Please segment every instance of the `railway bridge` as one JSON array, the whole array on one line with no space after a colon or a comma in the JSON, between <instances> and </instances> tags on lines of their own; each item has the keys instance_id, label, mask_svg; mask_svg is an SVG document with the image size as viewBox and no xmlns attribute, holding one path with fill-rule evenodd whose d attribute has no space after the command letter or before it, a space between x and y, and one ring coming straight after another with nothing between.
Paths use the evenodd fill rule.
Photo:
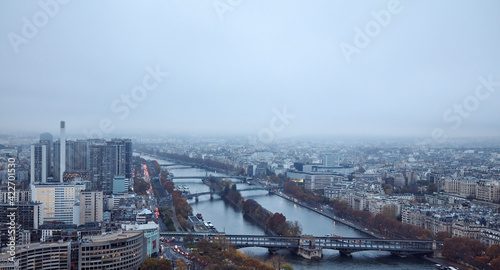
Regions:
<instances>
[{"instance_id":1,"label":"railway bridge","mask_svg":"<svg viewBox=\"0 0 500 270\"><path fill-rule=\"evenodd\" d=\"M237 248L252 247L259 247L268 248L270 252L275 252L280 249L289 249L301 256L308 259L320 259L322 256L322 250L327 249L338 250L342 255L351 256L352 252L369 251L387 251L399 256L432 254L437 250L440 243L432 240L385 239L367 238L335 237L323 237L305 235L296 237L288 236L272 236L250 235L231 235L208 233L197 233L194 237L206 239L212 242L231 244ZM161 233L166 235L180 237L188 235L187 233L181 234L171 233Z\"/></svg>"}]
</instances>

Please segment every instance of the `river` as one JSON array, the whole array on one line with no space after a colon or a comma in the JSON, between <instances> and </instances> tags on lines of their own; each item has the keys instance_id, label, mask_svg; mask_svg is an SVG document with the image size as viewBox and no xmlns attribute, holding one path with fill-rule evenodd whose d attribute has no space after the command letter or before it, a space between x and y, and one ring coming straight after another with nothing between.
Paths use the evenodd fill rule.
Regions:
<instances>
[{"instance_id":1,"label":"river","mask_svg":"<svg viewBox=\"0 0 500 270\"><path fill-rule=\"evenodd\" d=\"M389 252L369 251L352 253L352 257L341 256L338 251L323 249L324 257L318 261L307 260L303 258L285 250L280 250L279 253L285 256L286 261L292 265L296 270L335 269L389 269L394 270L398 269L405 270L435 269L433 264L423 259L411 256L404 258L393 256ZM340 223L335 223L330 219L278 196L269 194L265 191L246 191L241 194L246 199L254 199L269 211L282 213L290 220L296 220L302 225L303 233L318 236L323 236L327 234L333 234L348 237L361 237L366 235ZM201 213L206 221L211 221L218 230L227 234L237 234L264 235L263 229L244 217L241 211L216 196L212 200L207 196L199 196L199 201L189 200L194 214ZM173 181L177 184L187 185L192 193L209 191L209 188L198 179L179 179ZM174 166L169 169L176 176L206 176L205 170L180 166ZM266 248L243 248L243 252L252 257L264 260L271 258ZM172 164L167 161L156 159L161 164ZM225 177L219 173L207 172L215 176ZM247 187L244 183L237 183L238 188ZM142 157L148 159L148 155Z\"/></svg>"}]
</instances>

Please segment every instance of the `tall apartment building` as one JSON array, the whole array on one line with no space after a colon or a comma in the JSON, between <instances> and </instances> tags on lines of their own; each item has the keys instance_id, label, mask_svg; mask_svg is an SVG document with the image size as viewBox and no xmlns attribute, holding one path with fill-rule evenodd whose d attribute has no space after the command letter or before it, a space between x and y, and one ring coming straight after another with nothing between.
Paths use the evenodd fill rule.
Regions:
<instances>
[{"instance_id":1,"label":"tall apartment building","mask_svg":"<svg viewBox=\"0 0 500 270\"><path fill-rule=\"evenodd\" d=\"M35 144L31 146L31 152L30 181L31 184L38 183L45 183L47 180L47 162L48 164L47 155L47 149L46 145L42 144Z\"/></svg>"},{"instance_id":2,"label":"tall apartment building","mask_svg":"<svg viewBox=\"0 0 500 270\"><path fill-rule=\"evenodd\" d=\"M125 178L131 178L132 174L132 145L130 140L117 140L105 141L93 141L89 147L89 153L90 157L89 160L91 175L91 180L94 188L101 190L106 194L109 194L113 192L113 179L117 176L125 176Z\"/></svg>"},{"instance_id":3,"label":"tall apartment building","mask_svg":"<svg viewBox=\"0 0 500 270\"><path fill-rule=\"evenodd\" d=\"M61 120L60 139L52 144L52 138L50 134L41 135L41 143L32 146L31 161L31 184L40 183L46 183L49 176L53 175L53 182L60 183L67 181L71 181L77 178L81 178L84 182L88 180L88 188L92 190L101 190L106 194L111 194L113 191L113 180L116 176L128 179L132 178L132 143L130 139L115 139L108 141L102 140L66 140L65 129L65 122Z\"/></svg>"},{"instance_id":4,"label":"tall apartment building","mask_svg":"<svg viewBox=\"0 0 500 270\"><path fill-rule=\"evenodd\" d=\"M88 150L89 146L87 140L78 140L73 142L73 148L72 150L74 153L71 160L72 166L72 167L66 169L69 171L88 171L89 169L89 159Z\"/></svg>"},{"instance_id":5,"label":"tall apartment building","mask_svg":"<svg viewBox=\"0 0 500 270\"><path fill-rule=\"evenodd\" d=\"M0 203L0 223L9 223L11 220L9 215L13 212L16 216L16 223L20 224L24 230L30 230L37 229L41 224L43 216L41 203L27 202L22 202L20 203L16 203L13 205L6 203ZM11 210L14 208L16 210Z\"/></svg>"},{"instance_id":6,"label":"tall apartment building","mask_svg":"<svg viewBox=\"0 0 500 270\"><path fill-rule=\"evenodd\" d=\"M9 241L10 235L8 231L12 221L11 217L13 216L16 224L16 233L18 234L16 237L16 244L20 246L23 242L30 243L31 232L38 229L42 221L42 211L40 203L23 202L12 205L9 203L0 203L0 224L7 224L4 226L0 226L0 247L6 247ZM27 239L23 239L22 235L26 232L27 234Z\"/></svg>"},{"instance_id":7,"label":"tall apartment building","mask_svg":"<svg viewBox=\"0 0 500 270\"><path fill-rule=\"evenodd\" d=\"M65 140L65 172L73 174L76 173L89 172L90 184L92 190L101 190L110 195L113 190L113 178L116 176L123 176L126 178L132 178L132 144L130 139L115 139L110 141L100 140L76 140L78 141ZM54 142L54 175L60 175L60 167L61 162L60 157L61 150L60 141Z\"/></svg>"},{"instance_id":8,"label":"tall apartment building","mask_svg":"<svg viewBox=\"0 0 500 270\"><path fill-rule=\"evenodd\" d=\"M90 143L89 150L89 169L91 174L90 177L92 189L99 190L104 190L103 185L104 179L108 170L109 164L106 160L106 144L104 140L95 140Z\"/></svg>"},{"instance_id":9,"label":"tall apartment building","mask_svg":"<svg viewBox=\"0 0 500 270\"><path fill-rule=\"evenodd\" d=\"M84 140L80 140L74 141L70 140L66 140L65 143L65 172L79 172L88 171L89 169L88 141ZM54 167L55 175L60 175L60 170L59 168L61 163L60 156L61 156L60 141L56 141L54 144Z\"/></svg>"},{"instance_id":10,"label":"tall apartment building","mask_svg":"<svg viewBox=\"0 0 500 270\"><path fill-rule=\"evenodd\" d=\"M39 144L44 145L45 145L46 149L46 159L45 157L46 163L45 161L46 167L47 177L53 177L52 164L52 155L53 145L52 140L42 140L42 136L39 143Z\"/></svg>"},{"instance_id":11,"label":"tall apartment building","mask_svg":"<svg viewBox=\"0 0 500 270\"><path fill-rule=\"evenodd\" d=\"M80 194L80 208L79 212L80 216L79 219L79 225L83 225L88 222L102 222L103 218L103 191L82 191Z\"/></svg>"}]
</instances>

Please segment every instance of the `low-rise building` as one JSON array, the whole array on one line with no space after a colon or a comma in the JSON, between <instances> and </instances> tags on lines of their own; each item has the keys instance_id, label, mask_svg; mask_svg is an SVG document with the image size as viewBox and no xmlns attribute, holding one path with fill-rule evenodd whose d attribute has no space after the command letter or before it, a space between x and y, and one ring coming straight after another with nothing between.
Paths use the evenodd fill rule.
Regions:
<instances>
[{"instance_id":1,"label":"low-rise building","mask_svg":"<svg viewBox=\"0 0 500 270\"><path fill-rule=\"evenodd\" d=\"M332 186L337 183L339 183L344 180L345 177L341 175L336 174L324 173L307 173L305 174L304 183L304 187L309 190L324 189L325 189Z\"/></svg>"}]
</instances>

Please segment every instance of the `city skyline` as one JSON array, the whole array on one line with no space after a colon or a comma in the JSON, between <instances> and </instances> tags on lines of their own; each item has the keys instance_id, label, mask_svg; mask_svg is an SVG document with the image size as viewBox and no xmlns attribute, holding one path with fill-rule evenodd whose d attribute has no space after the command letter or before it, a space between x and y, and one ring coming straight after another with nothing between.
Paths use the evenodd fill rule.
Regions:
<instances>
[{"instance_id":1,"label":"city skyline","mask_svg":"<svg viewBox=\"0 0 500 270\"><path fill-rule=\"evenodd\" d=\"M84 3L55 1L1 3L0 36L4 37L0 47L0 85L3 89L0 109L3 134L39 134L46 131L57 135L57 123L62 119L68 123L67 136L73 138L103 137L108 138L137 134L209 136L249 136L265 142L274 139L305 136L374 137L411 137L434 138L465 136L499 136L500 124L497 120L500 84L499 53L500 35L494 28L500 21L495 12L500 6L497 1L476 2L386 1L364 1L363 5L328 1L287 3L280 1L270 3L241 1L215 1L186 3L182 1L152 2L140 6L128 0L119 4L90 1Z\"/></svg>"}]
</instances>

